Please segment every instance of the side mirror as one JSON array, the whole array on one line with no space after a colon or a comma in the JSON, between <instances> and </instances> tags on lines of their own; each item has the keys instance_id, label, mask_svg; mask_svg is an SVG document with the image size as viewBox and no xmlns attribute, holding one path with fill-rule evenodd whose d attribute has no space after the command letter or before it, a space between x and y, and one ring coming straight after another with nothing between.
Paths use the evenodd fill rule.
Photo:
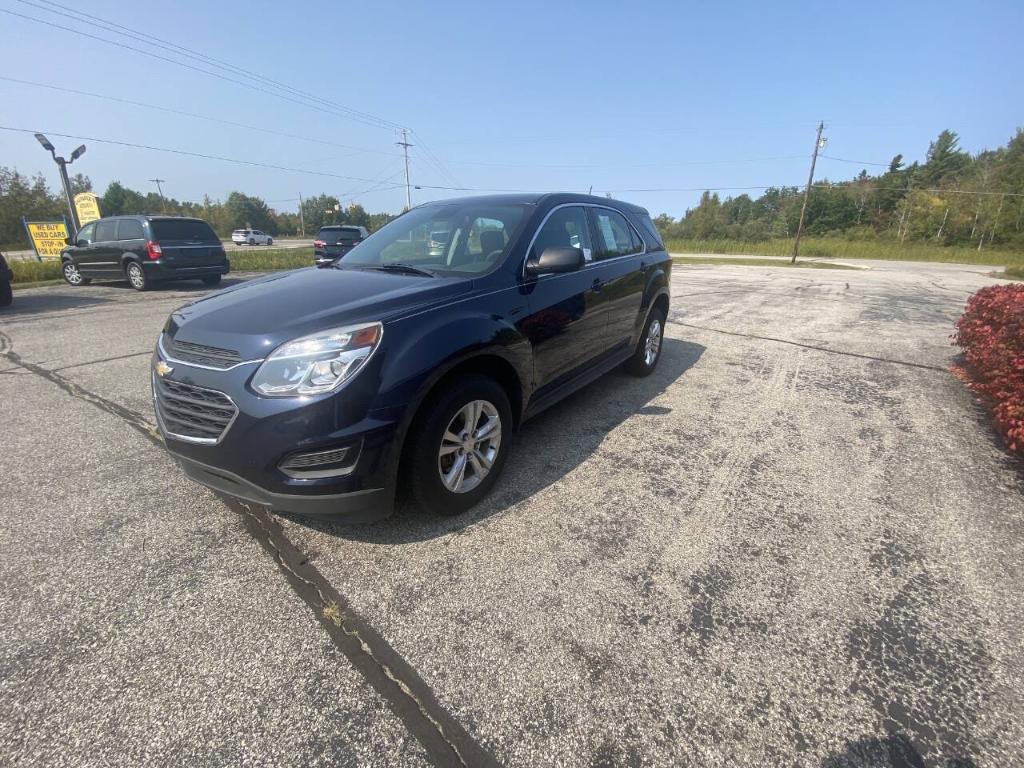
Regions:
<instances>
[{"instance_id":1,"label":"side mirror","mask_svg":"<svg viewBox=\"0 0 1024 768\"><path fill-rule=\"evenodd\" d=\"M66 245L70 246L75 244L73 240L69 237L65 237L64 241Z\"/></svg>"},{"instance_id":2,"label":"side mirror","mask_svg":"<svg viewBox=\"0 0 1024 768\"><path fill-rule=\"evenodd\" d=\"M526 274L533 276L537 276L545 274L564 273L576 271L583 267L585 260L582 250L571 247L549 247L543 251L537 260L528 260L526 264Z\"/></svg>"}]
</instances>

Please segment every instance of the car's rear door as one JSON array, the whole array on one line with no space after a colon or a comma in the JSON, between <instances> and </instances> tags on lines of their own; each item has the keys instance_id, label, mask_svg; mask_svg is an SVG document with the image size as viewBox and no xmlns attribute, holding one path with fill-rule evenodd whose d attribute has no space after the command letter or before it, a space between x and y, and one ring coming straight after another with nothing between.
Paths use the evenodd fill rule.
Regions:
<instances>
[{"instance_id":1,"label":"car's rear door","mask_svg":"<svg viewBox=\"0 0 1024 768\"><path fill-rule=\"evenodd\" d=\"M595 264L593 269L601 283L600 289L604 299L604 311L605 347L611 349L628 343L634 333L638 316L642 305L646 270L644 242L635 229L620 212L609 207L592 206L588 207L595 245Z\"/></svg>"},{"instance_id":2,"label":"car's rear door","mask_svg":"<svg viewBox=\"0 0 1024 768\"><path fill-rule=\"evenodd\" d=\"M591 268L592 245L586 210L582 205L563 205L552 210L538 229L527 255L528 260L538 258L545 249L551 247L578 247L588 263L576 272L545 275L526 281L525 288L529 296L529 314L516 325L531 342L533 349L536 386L554 388L590 365L601 352L604 329L602 295L595 287L596 274Z\"/></svg>"}]
</instances>

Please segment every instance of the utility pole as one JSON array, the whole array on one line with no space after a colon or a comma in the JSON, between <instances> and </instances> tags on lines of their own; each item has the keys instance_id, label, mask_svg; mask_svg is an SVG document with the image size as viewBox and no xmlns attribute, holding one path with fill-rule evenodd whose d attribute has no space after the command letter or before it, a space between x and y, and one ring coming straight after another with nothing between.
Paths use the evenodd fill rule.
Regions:
<instances>
[{"instance_id":1,"label":"utility pole","mask_svg":"<svg viewBox=\"0 0 1024 768\"><path fill-rule=\"evenodd\" d=\"M808 180L803 201L798 227L795 238L793 255L790 262L795 264L799 251L799 245L803 229L810 190L813 183L814 172L819 149L823 147L824 142L822 138L823 122L819 122L814 148L812 156Z\"/></svg>"},{"instance_id":2,"label":"utility pole","mask_svg":"<svg viewBox=\"0 0 1024 768\"><path fill-rule=\"evenodd\" d=\"M305 235L304 222L303 205L303 201L301 193L299 193L299 200L300 204L299 208L300 228L301 235L304 239Z\"/></svg>"},{"instance_id":3,"label":"utility pole","mask_svg":"<svg viewBox=\"0 0 1024 768\"><path fill-rule=\"evenodd\" d=\"M406 210L411 209L411 195L409 169L408 147L414 146L408 142L407 129L401 128L402 137L402 141L396 143L396 145L401 146L404 152L405 170L406 202Z\"/></svg>"},{"instance_id":4,"label":"utility pole","mask_svg":"<svg viewBox=\"0 0 1024 768\"><path fill-rule=\"evenodd\" d=\"M155 183L157 187L159 196L160 196L162 204L162 212L167 213L166 200L162 192L161 183L166 181L165 179L155 178L148 181Z\"/></svg>"},{"instance_id":5,"label":"utility pole","mask_svg":"<svg viewBox=\"0 0 1024 768\"><path fill-rule=\"evenodd\" d=\"M70 233L72 239L76 238L80 225L74 203L66 167L80 157L86 150L85 144L81 145L72 152L70 161L61 156L56 155L54 146L42 133L35 133L35 137L42 147L50 153L58 167L70 217L69 222L74 231Z\"/></svg>"}]
</instances>

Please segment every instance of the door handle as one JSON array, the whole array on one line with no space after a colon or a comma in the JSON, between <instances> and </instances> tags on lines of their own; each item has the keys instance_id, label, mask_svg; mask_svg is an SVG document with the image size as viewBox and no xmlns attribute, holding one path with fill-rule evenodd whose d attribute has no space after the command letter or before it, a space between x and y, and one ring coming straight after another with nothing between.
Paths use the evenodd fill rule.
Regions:
<instances>
[{"instance_id":1,"label":"door handle","mask_svg":"<svg viewBox=\"0 0 1024 768\"><path fill-rule=\"evenodd\" d=\"M595 278L592 284L592 289L596 292L600 292L604 285L604 281L599 278Z\"/></svg>"},{"instance_id":2,"label":"door handle","mask_svg":"<svg viewBox=\"0 0 1024 768\"><path fill-rule=\"evenodd\" d=\"M639 268L639 271L643 272L646 270L647 266L646 262L642 261L641 260Z\"/></svg>"}]
</instances>

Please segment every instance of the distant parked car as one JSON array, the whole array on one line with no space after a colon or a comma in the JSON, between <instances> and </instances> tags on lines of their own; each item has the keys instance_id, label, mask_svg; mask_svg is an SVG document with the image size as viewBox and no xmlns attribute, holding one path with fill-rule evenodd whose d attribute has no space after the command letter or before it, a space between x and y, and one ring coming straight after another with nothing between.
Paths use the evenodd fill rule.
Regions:
<instances>
[{"instance_id":1,"label":"distant parked car","mask_svg":"<svg viewBox=\"0 0 1024 768\"><path fill-rule=\"evenodd\" d=\"M314 262L320 266L328 265L345 254L370 235L365 227L353 225L330 225L321 227L314 242Z\"/></svg>"},{"instance_id":2,"label":"distant parked car","mask_svg":"<svg viewBox=\"0 0 1024 768\"><path fill-rule=\"evenodd\" d=\"M11 284L13 280L13 272L9 267L5 258L0 252L0 307L10 306L13 297Z\"/></svg>"},{"instance_id":3,"label":"distant parked car","mask_svg":"<svg viewBox=\"0 0 1024 768\"><path fill-rule=\"evenodd\" d=\"M87 285L92 279L111 280L127 279L135 290L144 291L158 282L186 279L200 279L207 285L217 285L230 268L224 248L209 224L200 219L168 216L135 215L99 219L83 226L74 240L67 239L68 246L61 252L61 270L64 278L71 286Z\"/></svg>"},{"instance_id":4,"label":"distant parked car","mask_svg":"<svg viewBox=\"0 0 1024 768\"><path fill-rule=\"evenodd\" d=\"M245 244L252 245L266 245L268 246L273 244L273 238L269 235L259 230L251 229L240 229L232 232L232 242L236 245L241 245Z\"/></svg>"}]
</instances>

